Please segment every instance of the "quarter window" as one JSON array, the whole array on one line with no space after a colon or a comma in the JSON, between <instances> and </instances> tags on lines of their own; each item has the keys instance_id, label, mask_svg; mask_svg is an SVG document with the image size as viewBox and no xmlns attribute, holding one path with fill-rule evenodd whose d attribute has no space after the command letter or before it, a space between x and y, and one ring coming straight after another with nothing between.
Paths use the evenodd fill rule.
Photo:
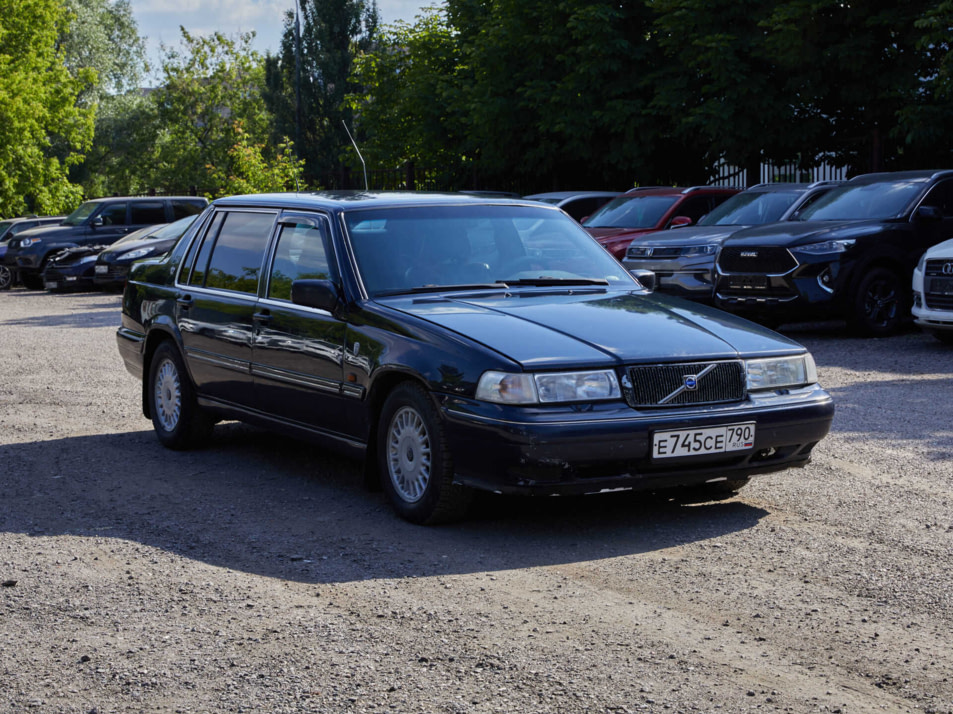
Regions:
<instances>
[{"instance_id":1,"label":"quarter window","mask_svg":"<svg viewBox=\"0 0 953 714\"><path fill-rule=\"evenodd\" d=\"M268 298L291 301L291 285L294 280L303 279L333 279L329 260L327 223L321 221L316 226L309 223L282 224L269 277Z\"/></svg>"},{"instance_id":2,"label":"quarter window","mask_svg":"<svg viewBox=\"0 0 953 714\"><path fill-rule=\"evenodd\" d=\"M274 221L274 215L269 213L235 212L226 212L221 229L210 256L205 283L207 288L215 288L252 294L257 294L259 277L265 250Z\"/></svg>"}]
</instances>

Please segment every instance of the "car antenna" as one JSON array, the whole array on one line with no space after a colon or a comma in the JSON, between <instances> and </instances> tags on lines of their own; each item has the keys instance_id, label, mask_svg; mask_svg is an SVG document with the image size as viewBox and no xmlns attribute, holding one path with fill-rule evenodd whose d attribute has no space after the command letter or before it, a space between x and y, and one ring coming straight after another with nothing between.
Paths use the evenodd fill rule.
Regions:
<instances>
[{"instance_id":1,"label":"car antenna","mask_svg":"<svg viewBox=\"0 0 953 714\"><path fill-rule=\"evenodd\" d=\"M345 121L342 118L342 123L356 151L358 156L362 163L365 182L365 190L369 192L369 186L367 174L366 164L363 158L356 142L351 134Z\"/></svg>"}]
</instances>

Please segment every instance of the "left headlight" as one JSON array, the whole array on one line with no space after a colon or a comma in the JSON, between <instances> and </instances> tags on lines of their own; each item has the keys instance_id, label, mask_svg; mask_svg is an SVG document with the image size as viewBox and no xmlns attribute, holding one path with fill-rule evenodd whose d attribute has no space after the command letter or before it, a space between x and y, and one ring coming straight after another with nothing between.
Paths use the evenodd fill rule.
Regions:
<instances>
[{"instance_id":1,"label":"left headlight","mask_svg":"<svg viewBox=\"0 0 953 714\"><path fill-rule=\"evenodd\" d=\"M615 373L609 369L596 371L528 374L488 371L481 376L475 394L476 399L505 404L533 404L606 400L619 398L621 393Z\"/></svg>"},{"instance_id":2,"label":"left headlight","mask_svg":"<svg viewBox=\"0 0 953 714\"><path fill-rule=\"evenodd\" d=\"M833 240L793 247L791 251L813 255L830 254L844 253L857 242L853 239L845 239L841 240Z\"/></svg>"},{"instance_id":3,"label":"left headlight","mask_svg":"<svg viewBox=\"0 0 953 714\"><path fill-rule=\"evenodd\" d=\"M681 253L683 257L693 257L714 254L717 250L717 245L702 245L700 246L696 246L684 248Z\"/></svg>"},{"instance_id":4,"label":"left headlight","mask_svg":"<svg viewBox=\"0 0 953 714\"><path fill-rule=\"evenodd\" d=\"M19 247L22 248L29 247L33 245L41 243L43 239L37 238L21 238L19 241Z\"/></svg>"},{"instance_id":5,"label":"left headlight","mask_svg":"<svg viewBox=\"0 0 953 714\"><path fill-rule=\"evenodd\" d=\"M747 382L747 390L752 391L804 386L818 382L815 362L810 352L793 357L786 357L746 360Z\"/></svg>"},{"instance_id":6,"label":"left headlight","mask_svg":"<svg viewBox=\"0 0 953 714\"><path fill-rule=\"evenodd\" d=\"M146 257L152 254L156 250L151 247L145 247L131 251L122 255L122 260L134 260Z\"/></svg>"}]
</instances>

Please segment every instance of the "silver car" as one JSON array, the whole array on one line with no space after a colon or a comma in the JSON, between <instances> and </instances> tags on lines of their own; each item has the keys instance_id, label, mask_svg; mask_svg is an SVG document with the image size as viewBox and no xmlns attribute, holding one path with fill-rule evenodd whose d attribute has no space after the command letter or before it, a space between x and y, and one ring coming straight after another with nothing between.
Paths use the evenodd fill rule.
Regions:
<instances>
[{"instance_id":1,"label":"silver car","mask_svg":"<svg viewBox=\"0 0 953 714\"><path fill-rule=\"evenodd\" d=\"M821 181L813 183L773 183L756 185L728 199L698 221L697 225L635 238L627 249L623 263L628 270L650 270L656 274L656 287L658 291L702 301L711 301L713 297L713 273L716 254L723 241L740 230L754 226L793 219L803 209L840 182L836 181Z\"/></svg>"}]
</instances>

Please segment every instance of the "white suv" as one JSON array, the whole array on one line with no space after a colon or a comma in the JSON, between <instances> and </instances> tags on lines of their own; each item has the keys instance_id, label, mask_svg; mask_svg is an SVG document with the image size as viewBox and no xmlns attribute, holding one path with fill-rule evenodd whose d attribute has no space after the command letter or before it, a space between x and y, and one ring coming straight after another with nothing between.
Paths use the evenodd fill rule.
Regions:
<instances>
[{"instance_id":1,"label":"white suv","mask_svg":"<svg viewBox=\"0 0 953 714\"><path fill-rule=\"evenodd\" d=\"M945 343L953 345L953 240L948 240L932 247L925 252L914 271L912 283L913 291L913 314L918 325Z\"/></svg>"}]
</instances>

